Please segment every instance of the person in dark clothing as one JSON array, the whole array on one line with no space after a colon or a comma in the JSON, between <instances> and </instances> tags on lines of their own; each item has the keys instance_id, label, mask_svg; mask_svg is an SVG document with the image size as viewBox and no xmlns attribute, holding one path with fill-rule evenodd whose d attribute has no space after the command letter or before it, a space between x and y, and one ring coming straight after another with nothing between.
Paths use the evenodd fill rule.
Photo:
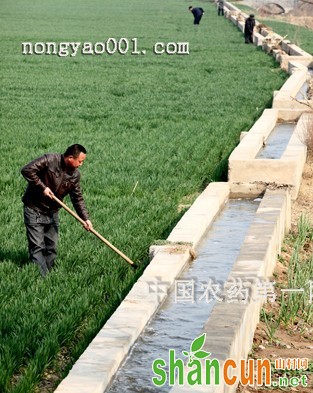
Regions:
<instances>
[{"instance_id":1,"label":"person in dark clothing","mask_svg":"<svg viewBox=\"0 0 313 393\"><path fill-rule=\"evenodd\" d=\"M196 8L196 7L189 6L189 11L193 14L194 18L194 25L199 25L202 17L204 13L204 10L200 7Z\"/></svg>"},{"instance_id":2,"label":"person in dark clothing","mask_svg":"<svg viewBox=\"0 0 313 393\"><path fill-rule=\"evenodd\" d=\"M85 221L85 230L90 230L92 227L82 194L80 187L80 173L78 169L83 163L86 157L86 149L81 145L75 144L67 148L65 154L46 154L30 162L21 169L21 173L28 182L28 186L22 199L24 206L24 221L26 228L28 243L28 247L31 261L38 264L41 275L45 276L54 266L57 254L58 227L59 223L58 212L60 208L58 204L53 198L54 195L62 200L68 193L78 215Z\"/></svg>"},{"instance_id":3,"label":"person in dark clothing","mask_svg":"<svg viewBox=\"0 0 313 393\"><path fill-rule=\"evenodd\" d=\"M218 0L218 16L222 15L223 17L224 15L224 4L223 0Z\"/></svg>"},{"instance_id":4,"label":"person in dark clothing","mask_svg":"<svg viewBox=\"0 0 313 393\"><path fill-rule=\"evenodd\" d=\"M245 24L244 32L245 42L246 44L253 43L253 32L255 25L255 19L253 14L249 14L251 15L246 19Z\"/></svg>"}]
</instances>

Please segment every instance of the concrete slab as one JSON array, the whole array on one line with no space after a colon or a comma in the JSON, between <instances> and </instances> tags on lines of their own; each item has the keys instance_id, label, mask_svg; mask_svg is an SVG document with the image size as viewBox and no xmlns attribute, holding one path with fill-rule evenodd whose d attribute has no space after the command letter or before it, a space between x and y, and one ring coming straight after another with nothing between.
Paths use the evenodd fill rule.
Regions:
<instances>
[{"instance_id":1,"label":"concrete slab","mask_svg":"<svg viewBox=\"0 0 313 393\"><path fill-rule=\"evenodd\" d=\"M231 193L233 195L243 195L250 193L254 195L258 195L267 189L269 186L273 188L288 187L291 191L292 198L296 199L301 184L302 173L306 158L306 147L300 139L299 135L304 135L310 124L310 115L302 114L283 154L280 159L255 159L256 151L259 147L260 143L254 136L256 132L264 135L264 142L268 136L268 130L273 130L273 119L277 119L279 111L269 112L271 116L267 116L259 123L254 124L252 138L248 133L229 157L229 170L228 174ZM249 141L250 151L245 147ZM268 127L264 126L268 121ZM251 146L254 142L254 147Z\"/></svg>"},{"instance_id":2,"label":"concrete slab","mask_svg":"<svg viewBox=\"0 0 313 393\"><path fill-rule=\"evenodd\" d=\"M203 328L203 332L207 333L206 340L203 348L207 351L211 352L210 359L215 358L222 364L227 359L233 359L238 365L241 359L245 359L251 347L255 328L259 320L261 306L270 294L261 292L261 296L256 296L258 292L250 292L256 286L258 280L264 280L262 289L266 291L267 278L273 270L281 238L287 229L291 214L290 207L290 194L286 191L278 190L266 192L256 213L255 219L250 227L235 264L228 279L231 285L230 279L246 272L242 265L242 261L249 269L249 273L243 282L250 290L247 303L239 302L233 303L217 302ZM223 383L219 386L209 386L213 393L222 392L234 393L237 385L229 386ZM260 257L242 260L242 255L251 255L251 239L253 239L255 252ZM267 232L272 235L258 238L253 235L262 232L264 226L263 222L267 222ZM180 393L185 391L186 387L175 386L170 392ZM260 275L260 270L267 273Z\"/></svg>"},{"instance_id":3,"label":"concrete slab","mask_svg":"<svg viewBox=\"0 0 313 393\"><path fill-rule=\"evenodd\" d=\"M167 241L175 243L186 242L191 243L194 249L199 243L216 216L228 199L229 193L229 183L211 183L206 189L195 201L189 210L184 215L167 238Z\"/></svg>"}]
</instances>

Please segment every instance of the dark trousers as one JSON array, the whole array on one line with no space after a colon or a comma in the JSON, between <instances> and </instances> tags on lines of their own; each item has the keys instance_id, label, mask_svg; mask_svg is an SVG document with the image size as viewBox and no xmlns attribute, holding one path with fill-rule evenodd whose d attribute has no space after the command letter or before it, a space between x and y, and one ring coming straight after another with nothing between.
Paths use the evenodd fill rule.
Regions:
<instances>
[{"instance_id":1,"label":"dark trousers","mask_svg":"<svg viewBox=\"0 0 313 393\"><path fill-rule=\"evenodd\" d=\"M224 9L222 8L218 8L218 16L222 15L223 17L224 15Z\"/></svg>"},{"instance_id":2,"label":"dark trousers","mask_svg":"<svg viewBox=\"0 0 313 393\"><path fill-rule=\"evenodd\" d=\"M57 211L51 212L47 214L44 214L27 206L24 206L24 221L26 228L28 243L28 247L31 261L38 264L41 275L45 276L54 266L57 254L58 227L59 221Z\"/></svg>"},{"instance_id":3,"label":"dark trousers","mask_svg":"<svg viewBox=\"0 0 313 393\"><path fill-rule=\"evenodd\" d=\"M194 25L199 25L202 17L202 14L194 18Z\"/></svg>"},{"instance_id":4,"label":"dark trousers","mask_svg":"<svg viewBox=\"0 0 313 393\"><path fill-rule=\"evenodd\" d=\"M244 33L245 39L245 43L253 43L253 31L252 33L248 32L246 32Z\"/></svg>"}]
</instances>

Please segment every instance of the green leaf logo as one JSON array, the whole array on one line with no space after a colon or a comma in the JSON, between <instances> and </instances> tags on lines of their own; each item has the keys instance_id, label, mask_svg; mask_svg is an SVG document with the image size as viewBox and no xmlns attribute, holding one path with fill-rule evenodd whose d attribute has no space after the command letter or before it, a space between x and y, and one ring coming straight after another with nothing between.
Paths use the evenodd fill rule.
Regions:
<instances>
[{"instance_id":1,"label":"green leaf logo","mask_svg":"<svg viewBox=\"0 0 313 393\"><path fill-rule=\"evenodd\" d=\"M182 351L182 352L185 356L189 357L189 363L191 363L192 362L194 358L201 359L203 359L211 355L211 353L206 351L202 350L202 348L205 342L206 337L206 333L203 333L203 334L195 339L191 344L190 349L190 353L186 351Z\"/></svg>"},{"instance_id":2,"label":"green leaf logo","mask_svg":"<svg viewBox=\"0 0 313 393\"><path fill-rule=\"evenodd\" d=\"M199 359L203 359L211 355L211 353L210 352L202 351L198 351L194 353L194 357L198 358Z\"/></svg>"},{"instance_id":3,"label":"green leaf logo","mask_svg":"<svg viewBox=\"0 0 313 393\"><path fill-rule=\"evenodd\" d=\"M204 333L193 341L191 345L190 350L191 353L196 352L200 350L204 344L206 336L206 333Z\"/></svg>"}]
</instances>

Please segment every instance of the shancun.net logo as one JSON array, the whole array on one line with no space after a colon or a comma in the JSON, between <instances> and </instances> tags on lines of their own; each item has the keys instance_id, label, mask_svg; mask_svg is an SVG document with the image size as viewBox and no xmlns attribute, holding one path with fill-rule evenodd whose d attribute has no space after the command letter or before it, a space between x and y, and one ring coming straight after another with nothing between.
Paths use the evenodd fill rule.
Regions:
<instances>
[{"instance_id":1,"label":"shancun.net logo","mask_svg":"<svg viewBox=\"0 0 313 393\"><path fill-rule=\"evenodd\" d=\"M207 335L204 333L193 341L190 346L190 352L182 351L183 354L188 358L187 367L185 367L183 359L176 359L176 351L172 349L169 350L168 370L166 370L167 364L164 359L157 359L153 362L152 369L156 376L152 378L152 381L155 386L162 386L166 384L168 378L169 378L168 385L173 387L177 381L177 385L183 385L186 377L185 373L187 370L187 382L189 385L202 384L202 364L200 360L205 360L205 368L209 370L208 377L206 380L207 384L210 384L210 367L219 367L219 363L217 359L205 359L212 354L202 349Z\"/></svg>"},{"instance_id":2,"label":"shancun.net logo","mask_svg":"<svg viewBox=\"0 0 313 393\"><path fill-rule=\"evenodd\" d=\"M152 365L152 370L154 374L152 381L155 386L160 387L166 384L170 386L179 385L179 386L188 385L221 385L235 385L239 382L245 386L261 386L288 387L307 386L307 375L302 375L299 377L292 375L290 378L286 377L278 377L277 381L272 381L271 377L272 371L272 365L268 359L249 359L247 363L243 358L238 365L234 359L227 359L221 366L219 360L208 358L212 354L203 349L206 337L206 332L192 341L190 347L190 351L182 351L182 354L187 357L186 365L182 359L176 358L176 351L170 348L167 362L163 359L159 358L155 360ZM297 366L291 370L306 370L308 367L308 358L300 359L292 359ZM275 361L275 369L282 368Z\"/></svg>"}]
</instances>

